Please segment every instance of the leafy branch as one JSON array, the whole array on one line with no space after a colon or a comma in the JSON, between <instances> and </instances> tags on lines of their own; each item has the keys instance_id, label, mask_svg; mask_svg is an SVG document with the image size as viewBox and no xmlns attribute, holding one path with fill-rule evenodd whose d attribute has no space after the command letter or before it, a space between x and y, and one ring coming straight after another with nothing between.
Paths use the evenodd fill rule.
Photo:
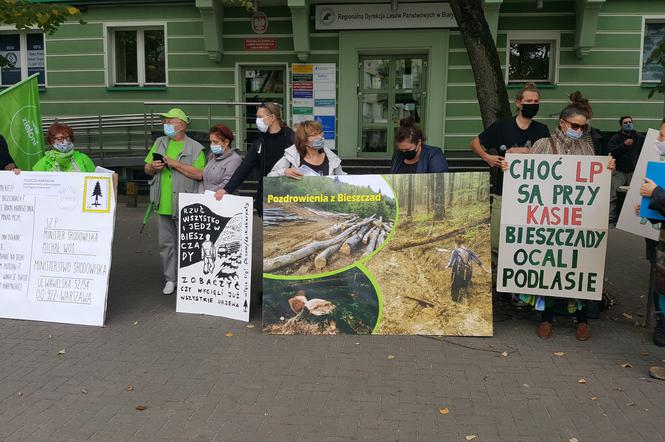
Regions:
<instances>
[{"instance_id":1,"label":"leafy branch","mask_svg":"<svg viewBox=\"0 0 665 442\"><path fill-rule=\"evenodd\" d=\"M665 37L659 45L654 48L646 62L646 64L660 64L663 68L663 74L660 81L655 88L651 90L648 96L650 98L657 92L661 93L665 93Z\"/></svg>"}]
</instances>

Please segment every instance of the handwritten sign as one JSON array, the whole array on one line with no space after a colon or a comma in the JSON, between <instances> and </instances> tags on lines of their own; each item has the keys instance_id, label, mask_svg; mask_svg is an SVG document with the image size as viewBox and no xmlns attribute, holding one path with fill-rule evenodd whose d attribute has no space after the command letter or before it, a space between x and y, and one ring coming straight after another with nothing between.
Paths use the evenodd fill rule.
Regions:
<instances>
[{"instance_id":1,"label":"handwritten sign","mask_svg":"<svg viewBox=\"0 0 665 442\"><path fill-rule=\"evenodd\" d=\"M24 172L17 176L10 172L0 172L0 285L0 317L102 326L104 322L110 268L115 208L115 199L111 174L58 173Z\"/></svg>"},{"instance_id":2,"label":"handwritten sign","mask_svg":"<svg viewBox=\"0 0 665 442\"><path fill-rule=\"evenodd\" d=\"M506 292L597 300L601 299L607 241L609 198L611 172L606 168L607 156L513 155L506 156L510 166L504 175L501 230L497 282L497 290Z\"/></svg>"},{"instance_id":3,"label":"handwritten sign","mask_svg":"<svg viewBox=\"0 0 665 442\"><path fill-rule=\"evenodd\" d=\"M245 321L249 321L251 268L252 210L252 198L227 195L219 202L210 194L180 194L179 199L180 214L179 219L179 258L177 312L207 314Z\"/></svg>"}]
</instances>

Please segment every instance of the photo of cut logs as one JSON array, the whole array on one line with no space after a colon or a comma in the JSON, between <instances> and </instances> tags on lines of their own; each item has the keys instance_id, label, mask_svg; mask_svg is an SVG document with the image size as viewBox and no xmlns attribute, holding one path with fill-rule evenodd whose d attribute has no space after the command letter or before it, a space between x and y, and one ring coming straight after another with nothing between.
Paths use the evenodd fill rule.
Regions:
<instances>
[{"instance_id":1,"label":"photo of cut logs","mask_svg":"<svg viewBox=\"0 0 665 442\"><path fill-rule=\"evenodd\" d=\"M394 199L386 194L381 201L331 204L311 203L272 203L265 206L263 215L264 235L263 273L298 276L326 273L341 269L368 258L385 243L394 227ZM368 186L354 186L354 191L368 193ZM335 181L317 177L317 181L329 182L335 187L339 186ZM328 194L336 195L339 189L328 189ZM344 191L348 192L350 184L344 183Z\"/></svg>"}]
</instances>

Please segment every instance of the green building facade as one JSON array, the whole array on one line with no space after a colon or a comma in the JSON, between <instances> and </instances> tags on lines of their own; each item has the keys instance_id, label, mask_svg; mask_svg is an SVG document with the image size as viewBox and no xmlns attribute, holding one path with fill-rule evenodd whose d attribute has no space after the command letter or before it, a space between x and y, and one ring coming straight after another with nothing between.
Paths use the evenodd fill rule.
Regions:
<instances>
[{"instance_id":1,"label":"green building facade","mask_svg":"<svg viewBox=\"0 0 665 442\"><path fill-rule=\"evenodd\" d=\"M392 150L392 132L401 117L412 115L424 128L430 144L444 147L447 152L468 150L468 143L482 128L473 75L461 35L449 13L448 3L341 3L307 0L272 0L260 3L258 15L214 0L142 2L80 1L84 23L66 22L52 35L42 36L39 32L0 27L0 54L15 55L16 67L2 72L0 86L6 86L33 73L40 73L42 112L48 118L116 116L133 116L135 124L143 113L164 111L174 102L199 102L180 106L193 116L193 130L205 132L211 122L228 124L237 135L239 148L254 135L252 107L218 103L276 101L283 103L287 122L324 114L327 136L343 157L389 157ZM620 115L633 115L639 132L658 125L664 115L662 94L649 99L648 94L662 75L661 67L644 64L651 50L665 37L665 2L661 0L484 0L485 15L493 31L512 98L526 80L537 81L543 93L538 119L553 128L570 92L581 90L594 107L593 125L604 131L617 130ZM144 148L143 127L105 127L102 141L98 134L80 142L96 148L100 141L121 152Z\"/></svg>"}]
</instances>

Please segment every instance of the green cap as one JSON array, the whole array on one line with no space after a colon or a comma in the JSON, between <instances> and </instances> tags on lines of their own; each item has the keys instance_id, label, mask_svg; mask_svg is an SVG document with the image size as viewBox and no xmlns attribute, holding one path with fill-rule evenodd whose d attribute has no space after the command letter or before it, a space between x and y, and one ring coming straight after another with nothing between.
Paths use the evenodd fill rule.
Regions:
<instances>
[{"instance_id":1,"label":"green cap","mask_svg":"<svg viewBox=\"0 0 665 442\"><path fill-rule=\"evenodd\" d=\"M182 121L187 124L191 123L191 118L186 115L183 110L182 110L178 108L173 108L166 113L160 114L161 117L166 118L176 118Z\"/></svg>"}]
</instances>

